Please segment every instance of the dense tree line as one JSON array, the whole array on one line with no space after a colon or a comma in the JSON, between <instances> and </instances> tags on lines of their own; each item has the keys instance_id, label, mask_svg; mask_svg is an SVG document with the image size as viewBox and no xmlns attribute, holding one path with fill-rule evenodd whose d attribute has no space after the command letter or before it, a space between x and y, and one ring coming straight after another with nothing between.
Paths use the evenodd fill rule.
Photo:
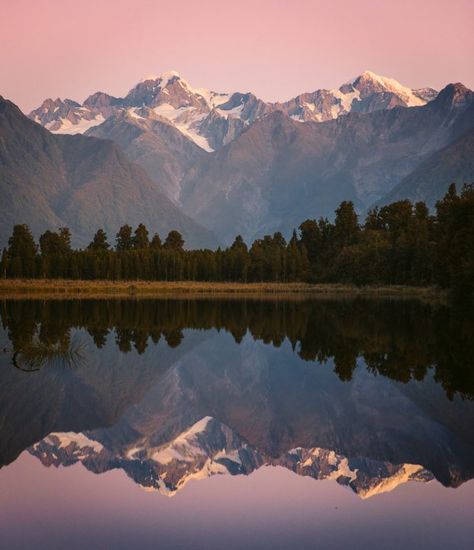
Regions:
<instances>
[{"instance_id":1,"label":"dense tree line","mask_svg":"<svg viewBox=\"0 0 474 550\"><path fill-rule=\"evenodd\" d=\"M121 226L112 247L104 230L99 229L86 249L74 250L71 246L71 234L68 228L62 228L57 232L47 231L41 236L37 245L27 225L16 225L1 258L0 271L5 278L68 278L75 279L227 281L250 282L270 281L279 282L340 282L360 285L371 284L438 285L465 293L474 292L474 185L465 185L459 194L453 183L444 198L436 203L436 214L431 214L423 201L413 204L406 199L370 211L361 224L351 202L342 202L336 211L334 222L324 219L304 221L287 242L279 231L254 241L249 248L239 235L229 248L214 250L185 250L183 238L178 231L171 231L163 242L157 233L151 238L148 230L142 223L134 230L128 225Z\"/></svg>"},{"instance_id":2,"label":"dense tree line","mask_svg":"<svg viewBox=\"0 0 474 550\"><path fill-rule=\"evenodd\" d=\"M159 343L174 348L183 342L187 329L210 330L214 328L229 332L238 344L248 336L279 348L286 340L301 359L318 364L329 364L341 380L350 381L361 357L368 371L402 382L421 380L430 375L441 385L450 399L456 394L474 399L474 338L474 312L472 308L462 308L412 301L345 300L303 301L248 300L136 299L90 300L16 300L0 301L0 318L20 363L24 356L31 361L37 355L42 366L45 358L53 363L54 355L68 356L73 347L78 328L84 330L91 336L91 344L100 349L115 344L122 353L144 353Z\"/></svg>"}]
</instances>

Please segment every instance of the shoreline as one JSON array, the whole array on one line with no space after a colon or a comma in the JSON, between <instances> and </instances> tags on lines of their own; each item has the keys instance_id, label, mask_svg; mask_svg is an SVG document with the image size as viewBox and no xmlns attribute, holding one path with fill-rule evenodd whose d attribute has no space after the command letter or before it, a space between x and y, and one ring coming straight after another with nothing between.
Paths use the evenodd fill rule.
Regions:
<instances>
[{"instance_id":1,"label":"shoreline","mask_svg":"<svg viewBox=\"0 0 474 550\"><path fill-rule=\"evenodd\" d=\"M4 299L103 298L173 298L253 298L301 298L299 299L346 297L409 298L431 300L444 300L447 296L447 292L436 287L415 287L399 285L371 286L360 286L341 284L277 283L192 282L188 281L127 281L42 279L25 280L21 279L5 279L0 281L0 299Z\"/></svg>"}]
</instances>

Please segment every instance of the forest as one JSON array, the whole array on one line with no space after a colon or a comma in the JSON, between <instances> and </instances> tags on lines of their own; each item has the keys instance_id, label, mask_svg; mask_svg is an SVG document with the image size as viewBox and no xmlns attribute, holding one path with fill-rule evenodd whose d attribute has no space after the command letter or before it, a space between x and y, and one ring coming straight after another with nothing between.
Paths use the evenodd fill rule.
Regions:
<instances>
[{"instance_id":1,"label":"forest","mask_svg":"<svg viewBox=\"0 0 474 550\"><path fill-rule=\"evenodd\" d=\"M73 249L71 245L71 231L67 228L43 232L37 244L29 227L23 223L15 226L0 260L0 273L3 278L140 280L165 281L305 282L314 283L346 283L358 285L406 285L423 286L434 285L452 290L462 295L474 296L474 184L465 184L459 192L452 183L445 196L436 203L436 209L432 214L424 202L399 201L369 210L364 220L360 220L352 202L345 201L336 209L333 223L326 218L304 220L288 241L279 232L257 239L248 246L239 235L228 248L188 250L180 233L172 229L163 241L158 234L152 234L142 223L134 229L129 225L122 226L111 243L104 229L98 229L89 245L83 249Z\"/></svg>"}]
</instances>

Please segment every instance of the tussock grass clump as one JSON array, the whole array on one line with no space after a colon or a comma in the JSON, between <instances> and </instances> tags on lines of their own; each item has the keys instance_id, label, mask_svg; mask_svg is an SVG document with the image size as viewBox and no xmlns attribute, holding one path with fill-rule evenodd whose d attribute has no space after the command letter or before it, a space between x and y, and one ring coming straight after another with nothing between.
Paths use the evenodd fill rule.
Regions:
<instances>
[{"instance_id":1,"label":"tussock grass clump","mask_svg":"<svg viewBox=\"0 0 474 550\"><path fill-rule=\"evenodd\" d=\"M85 360L84 343L74 341L70 343L57 343L51 344L35 340L15 353L13 357L13 363L16 368L26 371L34 371L39 370L45 367L57 367L62 368L79 366Z\"/></svg>"}]
</instances>

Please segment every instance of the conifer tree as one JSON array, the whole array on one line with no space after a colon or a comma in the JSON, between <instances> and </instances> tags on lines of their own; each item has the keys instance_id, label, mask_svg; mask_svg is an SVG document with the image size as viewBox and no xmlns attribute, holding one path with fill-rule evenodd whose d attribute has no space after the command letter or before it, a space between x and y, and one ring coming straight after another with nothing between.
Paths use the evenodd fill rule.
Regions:
<instances>
[{"instance_id":1,"label":"conifer tree","mask_svg":"<svg viewBox=\"0 0 474 550\"><path fill-rule=\"evenodd\" d=\"M184 245L184 241L181 234L175 230L171 230L168 234L165 240L164 248L168 250L178 251L182 250Z\"/></svg>"},{"instance_id":2,"label":"conifer tree","mask_svg":"<svg viewBox=\"0 0 474 550\"><path fill-rule=\"evenodd\" d=\"M93 238L92 242L88 245L88 249L92 251L102 252L106 251L110 248L110 244L107 241L107 235L103 229L98 229Z\"/></svg>"},{"instance_id":3,"label":"conifer tree","mask_svg":"<svg viewBox=\"0 0 474 550\"><path fill-rule=\"evenodd\" d=\"M12 277L35 277L35 262L37 251L37 247L30 229L27 224L20 224L14 226L12 235L8 242L8 262Z\"/></svg>"},{"instance_id":4,"label":"conifer tree","mask_svg":"<svg viewBox=\"0 0 474 550\"><path fill-rule=\"evenodd\" d=\"M132 229L130 225L126 224L121 226L116 236L116 250L121 252L124 251L131 250L133 246Z\"/></svg>"},{"instance_id":5,"label":"conifer tree","mask_svg":"<svg viewBox=\"0 0 474 550\"><path fill-rule=\"evenodd\" d=\"M162 248L162 244L161 239L158 233L155 233L152 238L151 242L150 243L150 247L152 250L157 251L161 249Z\"/></svg>"},{"instance_id":6,"label":"conifer tree","mask_svg":"<svg viewBox=\"0 0 474 550\"><path fill-rule=\"evenodd\" d=\"M334 237L335 245L340 248L353 244L357 241L359 233L358 217L354 209L353 203L349 201L343 201L335 212L336 214L334 226Z\"/></svg>"},{"instance_id":7,"label":"conifer tree","mask_svg":"<svg viewBox=\"0 0 474 550\"><path fill-rule=\"evenodd\" d=\"M133 247L137 250L141 250L145 249L149 247L149 236L148 238L149 232L144 224L139 224L134 233L133 240Z\"/></svg>"}]
</instances>

